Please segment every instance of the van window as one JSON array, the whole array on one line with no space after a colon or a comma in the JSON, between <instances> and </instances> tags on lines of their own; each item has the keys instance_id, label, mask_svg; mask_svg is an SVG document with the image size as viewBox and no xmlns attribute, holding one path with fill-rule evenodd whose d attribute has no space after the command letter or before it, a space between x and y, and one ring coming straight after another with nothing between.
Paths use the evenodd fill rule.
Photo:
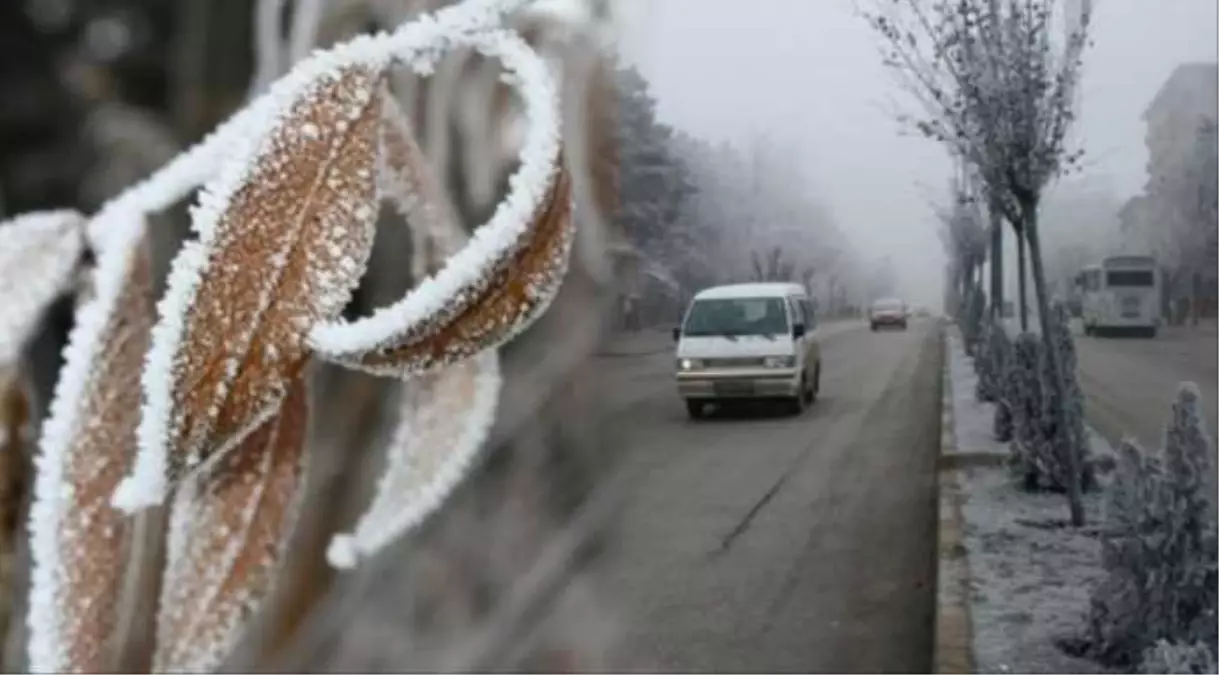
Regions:
<instances>
[{"instance_id":1,"label":"van window","mask_svg":"<svg viewBox=\"0 0 1219 675\"><path fill-rule=\"evenodd\" d=\"M1150 270L1115 270L1107 272L1106 284L1110 287L1150 287L1154 286L1154 272Z\"/></svg>"},{"instance_id":2,"label":"van window","mask_svg":"<svg viewBox=\"0 0 1219 675\"><path fill-rule=\"evenodd\" d=\"M714 336L769 335L784 334L790 331L784 298L776 297L761 297L757 298L711 298L694 301L687 316L682 333L687 336Z\"/></svg>"},{"instance_id":3,"label":"van window","mask_svg":"<svg viewBox=\"0 0 1219 675\"><path fill-rule=\"evenodd\" d=\"M789 306L792 318L793 324L802 324L807 328L807 321L802 304L797 298L788 298Z\"/></svg>"},{"instance_id":4,"label":"van window","mask_svg":"<svg viewBox=\"0 0 1219 675\"><path fill-rule=\"evenodd\" d=\"M809 299L806 298L801 301L806 319L806 329L809 331L813 330L816 326L817 321L816 319L815 310L812 303Z\"/></svg>"}]
</instances>

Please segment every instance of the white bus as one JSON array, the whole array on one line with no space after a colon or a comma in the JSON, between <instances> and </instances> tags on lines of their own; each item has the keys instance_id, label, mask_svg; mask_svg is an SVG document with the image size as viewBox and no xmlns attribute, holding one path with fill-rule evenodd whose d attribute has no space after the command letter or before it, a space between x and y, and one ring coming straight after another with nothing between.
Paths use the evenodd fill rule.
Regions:
<instances>
[{"instance_id":1,"label":"white bus","mask_svg":"<svg viewBox=\"0 0 1219 675\"><path fill-rule=\"evenodd\" d=\"M1081 300L1083 325L1086 335L1096 335L1106 332L1133 332L1150 337L1155 336L1161 317L1161 277L1158 264L1154 257L1139 255L1108 256L1099 263L1084 268L1075 279Z\"/></svg>"}]
</instances>

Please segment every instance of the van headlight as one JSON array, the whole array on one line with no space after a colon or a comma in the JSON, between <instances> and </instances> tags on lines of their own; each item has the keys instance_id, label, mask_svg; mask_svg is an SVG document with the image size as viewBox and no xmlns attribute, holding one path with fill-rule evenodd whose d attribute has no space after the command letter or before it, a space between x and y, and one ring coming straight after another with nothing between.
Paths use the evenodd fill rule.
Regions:
<instances>
[{"instance_id":1,"label":"van headlight","mask_svg":"<svg viewBox=\"0 0 1219 675\"><path fill-rule=\"evenodd\" d=\"M777 356L773 357L768 357L763 360L764 367L769 368L791 368L795 366L795 356Z\"/></svg>"},{"instance_id":2,"label":"van headlight","mask_svg":"<svg viewBox=\"0 0 1219 675\"><path fill-rule=\"evenodd\" d=\"M703 361L698 359L681 358L677 360L676 366L679 371L690 371L702 369L704 365Z\"/></svg>"}]
</instances>

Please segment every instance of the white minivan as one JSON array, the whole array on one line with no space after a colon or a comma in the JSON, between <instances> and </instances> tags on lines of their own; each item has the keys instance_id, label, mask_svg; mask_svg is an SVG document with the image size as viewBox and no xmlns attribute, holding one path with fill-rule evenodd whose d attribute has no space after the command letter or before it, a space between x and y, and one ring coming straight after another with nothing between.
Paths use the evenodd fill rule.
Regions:
<instances>
[{"instance_id":1,"label":"white minivan","mask_svg":"<svg viewBox=\"0 0 1219 675\"><path fill-rule=\"evenodd\" d=\"M814 310L804 288L795 283L748 283L714 287L702 291L693 298L680 327L673 330L676 347L676 378L679 395L685 400L690 418L702 418L707 405L718 401L752 399L781 399L792 414L799 414L814 401L819 391L821 367L821 353Z\"/></svg>"}]
</instances>

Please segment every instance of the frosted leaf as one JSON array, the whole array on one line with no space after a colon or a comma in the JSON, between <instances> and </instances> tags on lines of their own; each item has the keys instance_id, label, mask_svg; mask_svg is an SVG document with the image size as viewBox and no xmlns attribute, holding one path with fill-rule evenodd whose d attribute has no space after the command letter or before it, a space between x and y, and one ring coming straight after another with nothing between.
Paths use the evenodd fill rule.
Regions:
<instances>
[{"instance_id":1,"label":"frosted leaf","mask_svg":"<svg viewBox=\"0 0 1219 675\"><path fill-rule=\"evenodd\" d=\"M513 73L512 84L523 94L528 130L519 170L509 179L509 191L488 223L476 230L470 242L453 256L439 272L423 281L398 302L358 321L325 323L315 326L308 338L319 354L328 360L379 375L399 377L427 372L505 343L543 313L556 293L568 265L574 231L571 185L566 171L560 166L559 117L555 84L547 65L517 36L497 30L450 41L449 47L467 44L485 55L501 59L506 69Z\"/></svg>"},{"instance_id":2,"label":"frosted leaf","mask_svg":"<svg viewBox=\"0 0 1219 675\"><path fill-rule=\"evenodd\" d=\"M174 262L143 377L146 404L138 433L139 449L135 471L115 494L116 504L129 511L160 502L165 492L189 470L222 455L273 414L310 354L303 337L313 324L339 315L365 268L373 239L376 193L373 174L379 116L378 90L386 62L370 57L364 63L354 58L328 70L320 58L312 70L295 71L297 87L277 84L270 93L283 101L242 163L233 163L207 187L194 216L201 240L185 246ZM318 134L300 133L308 123L317 127Z\"/></svg>"},{"instance_id":3,"label":"frosted leaf","mask_svg":"<svg viewBox=\"0 0 1219 675\"><path fill-rule=\"evenodd\" d=\"M496 348L524 330L543 313L556 294L567 268L573 236L569 176L563 171L554 189L550 206L539 215L532 237L505 257L486 261L483 271L455 291L433 315L402 331L390 345L361 354L317 352L326 359L377 375L403 377L432 372L485 350ZM454 269L451 260L440 272L407 295L407 302L417 293L432 289L425 284ZM330 324L358 332L361 327L357 324Z\"/></svg>"},{"instance_id":4,"label":"frosted leaf","mask_svg":"<svg viewBox=\"0 0 1219 675\"><path fill-rule=\"evenodd\" d=\"M172 500L166 566L158 615L154 672L213 672L232 651L246 623L272 588L272 584L298 513L303 490L306 457L305 444L308 422L308 395L303 377L289 384L288 394L276 415L262 424L236 447L202 471L185 478Z\"/></svg>"},{"instance_id":5,"label":"frosted leaf","mask_svg":"<svg viewBox=\"0 0 1219 675\"><path fill-rule=\"evenodd\" d=\"M379 482L373 503L361 517L353 532L335 537L327 552L328 561L337 568L352 568L361 558L371 555L420 523L445 500L467 471L490 431L501 387L497 353L492 350L434 373L406 382L400 418L387 453L387 467Z\"/></svg>"},{"instance_id":6,"label":"frosted leaf","mask_svg":"<svg viewBox=\"0 0 1219 675\"><path fill-rule=\"evenodd\" d=\"M329 562L337 568L350 568L414 526L437 508L460 480L485 439L493 421L500 388L498 357L493 350L406 383L398 425L387 452L387 464L372 505L361 517L354 533L336 536L328 551ZM379 178L383 192L403 212L424 245L420 268L435 271L442 259L458 250L467 240L441 184L416 142L407 117L386 90L383 108Z\"/></svg>"},{"instance_id":7,"label":"frosted leaf","mask_svg":"<svg viewBox=\"0 0 1219 675\"><path fill-rule=\"evenodd\" d=\"M29 609L29 664L33 672L108 672L115 667L111 636L116 630L124 573L128 568L130 519L110 506L110 494L131 466L141 397L139 374L150 339L153 315L151 270L142 217L107 223L116 233L116 248L102 251L92 277L90 298L80 307L36 459L36 476L30 518L32 569Z\"/></svg>"},{"instance_id":8,"label":"frosted leaf","mask_svg":"<svg viewBox=\"0 0 1219 675\"><path fill-rule=\"evenodd\" d=\"M0 224L0 346L0 365L11 365L17 361L26 343L38 326L46 308L68 287L82 251L84 218L80 213L70 210L58 210L25 214Z\"/></svg>"}]
</instances>

